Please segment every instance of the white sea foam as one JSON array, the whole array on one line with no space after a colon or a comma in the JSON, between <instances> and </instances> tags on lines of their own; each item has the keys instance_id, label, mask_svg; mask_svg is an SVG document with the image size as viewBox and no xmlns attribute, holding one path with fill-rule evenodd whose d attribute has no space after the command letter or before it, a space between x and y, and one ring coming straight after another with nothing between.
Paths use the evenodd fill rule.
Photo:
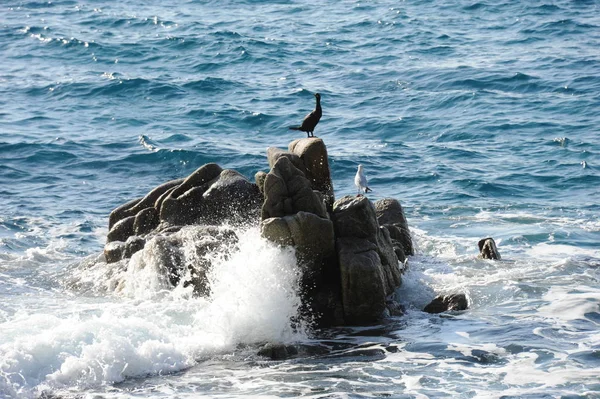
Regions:
<instances>
[{"instance_id":1,"label":"white sea foam","mask_svg":"<svg viewBox=\"0 0 600 399\"><path fill-rule=\"evenodd\" d=\"M215 255L211 279L211 298L193 298L184 290L167 291L166 286L157 280L153 262L152 247L135 255L124 270L112 273L126 288L111 295L89 297L83 296L72 297L69 292L58 292L43 303L37 303L35 308L28 308L28 303L14 304L22 308L0 325L0 391L13 396L32 396L44 389L81 388L106 385L132 377L173 372L190 367L199 359L216 354L236 351L236 345L268 341L289 342L304 337L303 332L291 328L290 319L296 316L300 302L297 293L298 275L294 250L276 246L261 238L257 228L238 232L239 239L235 251L225 256ZM88 272L87 281L72 285L94 295L103 290L107 291L106 283L98 281L99 290L89 290L95 279L100 280L111 265L90 260L79 273L80 280Z\"/></svg>"}]
</instances>

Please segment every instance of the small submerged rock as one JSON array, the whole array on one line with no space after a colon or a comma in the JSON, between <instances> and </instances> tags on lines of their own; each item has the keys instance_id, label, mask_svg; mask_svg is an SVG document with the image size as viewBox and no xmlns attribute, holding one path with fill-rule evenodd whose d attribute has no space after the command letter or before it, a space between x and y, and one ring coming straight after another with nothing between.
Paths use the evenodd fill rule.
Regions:
<instances>
[{"instance_id":1,"label":"small submerged rock","mask_svg":"<svg viewBox=\"0 0 600 399\"><path fill-rule=\"evenodd\" d=\"M490 237L482 239L478 242L478 246L480 251L479 258L486 259L496 260L500 260L501 258L500 254L496 246L494 239Z\"/></svg>"},{"instance_id":2,"label":"small submerged rock","mask_svg":"<svg viewBox=\"0 0 600 399\"><path fill-rule=\"evenodd\" d=\"M285 360L297 355L298 351L294 346L290 345L278 344L272 343L268 343L259 350L257 354L260 356L266 357L272 360Z\"/></svg>"},{"instance_id":3,"label":"small submerged rock","mask_svg":"<svg viewBox=\"0 0 600 399\"><path fill-rule=\"evenodd\" d=\"M460 311L468 309L468 301L466 295L461 293L462 294L454 294L436 297L432 302L427 305L424 309L425 312L435 314L444 312L449 311Z\"/></svg>"}]
</instances>

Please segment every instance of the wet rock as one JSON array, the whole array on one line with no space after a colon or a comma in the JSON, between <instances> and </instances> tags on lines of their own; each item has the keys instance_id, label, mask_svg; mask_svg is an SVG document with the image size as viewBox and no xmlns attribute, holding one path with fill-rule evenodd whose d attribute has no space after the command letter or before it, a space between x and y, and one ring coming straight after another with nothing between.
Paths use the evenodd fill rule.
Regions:
<instances>
[{"instance_id":1,"label":"wet rock","mask_svg":"<svg viewBox=\"0 0 600 399\"><path fill-rule=\"evenodd\" d=\"M258 219L263 198L257 185L249 181L241 174L233 170L224 170L215 164L207 164L197 170L180 185L172 190L162 201L160 205L160 220L172 225L184 225L201 224L218 225L225 222L240 223L245 222L249 219Z\"/></svg>"},{"instance_id":2,"label":"wet rock","mask_svg":"<svg viewBox=\"0 0 600 399\"><path fill-rule=\"evenodd\" d=\"M327 218L327 214L325 206L318 195L311 189L309 181L299 169L297 169L287 157L280 157L266 177L264 185L265 199L262 209L262 220L274 217L281 217L295 214L302 211L303 212L312 213L322 218Z\"/></svg>"},{"instance_id":3,"label":"wet rock","mask_svg":"<svg viewBox=\"0 0 600 399\"><path fill-rule=\"evenodd\" d=\"M135 216L130 216L125 218L118 221L112 228L107 235L107 243L115 241L120 241L125 242L130 236L134 234L134 230Z\"/></svg>"},{"instance_id":4,"label":"wet rock","mask_svg":"<svg viewBox=\"0 0 600 399\"><path fill-rule=\"evenodd\" d=\"M482 239L478 242L478 246L480 251L479 258L486 259L496 260L500 260L501 258L500 254L496 246L494 239L490 237Z\"/></svg>"},{"instance_id":5,"label":"wet rock","mask_svg":"<svg viewBox=\"0 0 600 399\"><path fill-rule=\"evenodd\" d=\"M126 203L116 208L110 213L109 218L109 223L108 227L109 231L112 230L113 226L118 222L126 217L132 216L136 215L130 209L140 202L144 198L137 198Z\"/></svg>"},{"instance_id":6,"label":"wet rock","mask_svg":"<svg viewBox=\"0 0 600 399\"><path fill-rule=\"evenodd\" d=\"M327 209L331 210L335 199L328 161L328 155L326 147L322 139L311 137L296 140L290 143L288 147L290 153L297 155L303 163L306 171L305 173L311 184L311 188L320 192L324 195Z\"/></svg>"},{"instance_id":7,"label":"wet rock","mask_svg":"<svg viewBox=\"0 0 600 399\"><path fill-rule=\"evenodd\" d=\"M258 351L258 355L261 356L266 357L272 360L285 360L298 354L298 350L294 346L281 344L268 343L264 346Z\"/></svg>"},{"instance_id":8,"label":"wet rock","mask_svg":"<svg viewBox=\"0 0 600 399\"><path fill-rule=\"evenodd\" d=\"M434 314L441 313L447 311L460 311L468 309L468 301L465 294L450 294L452 295L440 296L436 297L433 301L424 308L425 312Z\"/></svg>"},{"instance_id":9,"label":"wet rock","mask_svg":"<svg viewBox=\"0 0 600 399\"><path fill-rule=\"evenodd\" d=\"M399 317L399 316L403 316L405 314L405 310L403 306L399 303L394 300L387 299L386 303L386 307L388 311L390 316Z\"/></svg>"},{"instance_id":10,"label":"wet rock","mask_svg":"<svg viewBox=\"0 0 600 399\"><path fill-rule=\"evenodd\" d=\"M231 252L232 248L237 242L237 235L230 229L213 226L187 226L174 233L167 235L158 235L148 242L153 257L158 266L158 270L162 270L173 287L179 285L183 279L183 287L193 286L194 294L198 296L207 296L210 292L210 288L207 274L212 268L212 260L211 253L227 254Z\"/></svg>"},{"instance_id":11,"label":"wet rock","mask_svg":"<svg viewBox=\"0 0 600 399\"><path fill-rule=\"evenodd\" d=\"M201 203L204 192L207 190L213 180L217 179L223 169L216 164L211 163L202 166L189 176L179 185L171 191L169 195L162 201L160 208L160 219L174 225L188 225L196 223L201 215L202 210Z\"/></svg>"},{"instance_id":12,"label":"wet rock","mask_svg":"<svg viewBox=\"0 0 600 399\"><path fill-rule=\"evenodd\" d=\"M341 289L344 317L347 323L354 324L361 324L375 321L385 315L386 307L386 298L401 284L400 270L397 257L393 248L389 234L387 230L378 226L374 206L365 196L347 196L335 202L333 209L333 218L336 235L336 245L339 261L341 281Z\"/></svg>"},{"instance_id":13,"label":"wet rock","mask_svg":"<svg viewBox=\"0 0 600 399\"><path fill-rule=\"evenodd\" d=\"M137 204L131 208L131 213L136 214L146 208L153 207L158 199L165 193L177 187L184 182L185 179L182 178L170 181L169 181L158 186L152 190Z\"/></svg>"},{"instance_id":14,"label":"wet rock","mask_svg":"<svg viewBox=\"0 0 600 399\"><path fill-rule=\"evenodd\" d=\"M395 251L400 262L404 262L407 255L414 255L414 250L407 221L400 202L395 199L389 198L377 200L374 204L379 225L385 227L389 232Z\"/></svg>"},{"instance_id":15,"label":"wet rock","mask_svg":"<svg viewBox=\"0 0 600 399\"><path fill-rule=\"evenodd\" d=\"M160 198L166 191L170 190L179 185L185 180L183 179L172 180L157 187L142 198L139 198L129 202L119 207L112 211L109 217L109 231L119 221L126 217L135 215L146 208L153 207L158 198Z\"/></svg>"},{"instance_id":16,"label":"wet rock","mask_svg":"<svg viewBox=\"0 0 600 399\"><path fill-rule=\"evenodd\" d=\"M251 182L238 172L233 170L228 169L222 171L216 180L213 181L210 186L204 193L202 197L203 207L203 213L200 218L201 223L215 225L219 225L228 222L239 224L245 223L249 220L258 220L263 201L263 197L257 185Z\"/></svg>"},{"instance_id":17,"label":"wet rock","mask_svg":"<svg viewBox=\"0 0 600 399\"><path fill-rule=\"evenodd\" d=\"M112 263L120 261L123 257L125 250L125 243L121 241L114 241L107 243L104 247L104 255L106 263Z\"/></svg>"},{"instance_id":18,"label":"wet rock","mask_svg":"<svg viewBox=\"0 0 600 399\"><path fill-rule=\"evenodd\" d=\"M134 234L138 236L145 235L151 232L158 227L160 221L159 214L156 208L152 207L148 207L140 211L136 214L133 229Z\"/></svg>"},{"instance_id":19,"label":"wet rock","mask_svg":"<svg viewBox=\"0 0 600 399\"><path fill-rule=\"evenodd\" d=\"M271 218L264 220L261 226L263 238L264 237L281 245L291 245L295 247L299 256L305 260L311 260L317 258L329 257L333 255L335 251L335 247L333 223L329 219L323 218L311 213L303 212L299 212L294 215L276 218Z\"/></svg>"},{"instance_id":20,"label":"wet rock","mask_svg":"<svg viewBox=\"0 0 600 399\"><path fill-rule=\"evenodd\" d=\"M282 245L290 245L295 247L297 257L302 274L301 281L301 295L303 303L302 312L309 313L319 325L327 326L343 324L343 313L341 303L341 295L339 289L339 276L335 246L333 223L328 219L306 212L299 212L293 215L277 218L268 218L261 223L262 235L272 241Z\"/></svg>"},{"instance_id":21,"label":"wet rock","mask_svg":"<svg viewBox=\"0 0 600 399\"><path fill-rule=\"evenodd\" d=\"M123 253L123 258L131 258L132 255L144 248L146 241L142 238L138 236L130 236L127 240L125 244L125 249Z\"/></svg>"}]
</instances>

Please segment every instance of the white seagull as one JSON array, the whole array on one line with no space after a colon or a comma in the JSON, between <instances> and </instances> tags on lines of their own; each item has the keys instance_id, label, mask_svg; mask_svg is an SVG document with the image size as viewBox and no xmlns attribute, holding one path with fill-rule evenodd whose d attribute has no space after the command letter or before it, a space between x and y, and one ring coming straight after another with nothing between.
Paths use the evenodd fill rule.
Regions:
<instances>
[{"instance_id":1,"label":"white seagull","mask_svg":"<svg viewBox=\"0 0 600 399\"><path fill-rule=\"evenodd\" d=\"M359 196L362 192L366 193L372 191L368 186L367 179L365 175L363 170L363 166L359 164L358 166L358 170L355 177L354 182L358 189L358 194Z\"/></svg>"}]
</instances>

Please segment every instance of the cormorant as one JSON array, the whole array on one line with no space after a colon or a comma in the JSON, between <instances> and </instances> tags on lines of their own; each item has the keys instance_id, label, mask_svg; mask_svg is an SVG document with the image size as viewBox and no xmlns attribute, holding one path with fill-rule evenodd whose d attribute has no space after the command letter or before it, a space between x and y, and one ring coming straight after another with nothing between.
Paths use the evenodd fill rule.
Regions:
<instances>
[{"instance_id":1,"label":"cormorant","mask_svg":"<svg viewBox=\"0 0 600 399\"><path fill-rule=\"evenodd\" d=\"M301 125L297 127L291 127L288 129L295 130L299 130L307 133L307 137L314 137L313 133L314 129L318 123L322 115L322 111L320 101L320 93L315 93L314 95L316 99L316 104L315 109L306 116L303 121Z\"/></svg>"},{"instance_id":2,"label":"cormorant","mask_svg":"<svg viewBox=\"0 0 600 399\"><path fill-rule=\"evenodd\" d=\"M360 195L363 191L366 195L366 193L372 191L368 186L367 179L365 175L363 170L363 166L359 164L358 166L358 170L355 177L354 182L358 189L358 195Z\"/></svg>"}]
</instances>

